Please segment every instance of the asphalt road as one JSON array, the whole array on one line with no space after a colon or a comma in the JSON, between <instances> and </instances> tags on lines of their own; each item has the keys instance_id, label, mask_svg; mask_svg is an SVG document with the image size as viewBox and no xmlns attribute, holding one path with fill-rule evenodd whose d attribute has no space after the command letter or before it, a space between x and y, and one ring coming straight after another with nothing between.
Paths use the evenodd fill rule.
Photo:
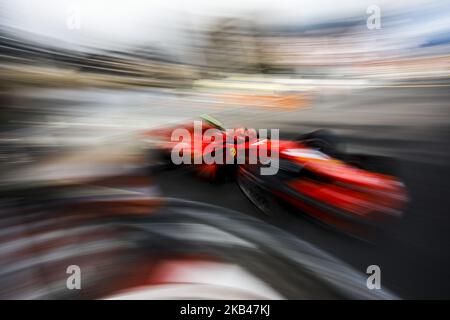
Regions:
<instances>
[{"instance_id":1,"label":"asphalt road","mask_svg":"<svg viewBox=\"0 0 450 320\"><path fill-rule=\"evenodd\" d=\"M400 175L406 184L411 200L404 217L397 225L391 227L376 244L366 243L324 228L302 217L301 213L264 218L234 183L218 185L203 181L184 171L170 171L159 174L155 180L165 196L191 199L220 205L262 218L312 243L342 259L363 273L370 264L380 265L382 275L382 284L404 298L450 298L450 162L450 93L447 87L430 87L408 88L349 89L327 89L312 94L312 102L308 109L273 110L224 106L217 103L209 97L197 97L140 91L111 91L83 90L45 91L22 95L13 102L19 106L31 106L40 112L28 114L12 112L12 121L3 129L9 139L27 136L27 143L50 145L56 149L54 161L46 160L43 165L20 166L17 170L9 169L2 173L1 182L43 178L65 179L64 175L77 173L73 164L82 162L79 151L76 158L71 154L60 156L61 146L85 152L101 154L105 158L110 149L116 154L109 159L115 159L135 142L131 137L141 130L188 119L207 112L221 119L229 127L244 125L248 127L280 129L283 135L297 134L320 128L333 129L346 143L348 150L390 156L396 160ZM90 156L87 161L91 166L98 156ZM103 164L95 167L91 172L106 168ZM124 158L113 165L123 166Z\"/></svg>"}]
</instances>

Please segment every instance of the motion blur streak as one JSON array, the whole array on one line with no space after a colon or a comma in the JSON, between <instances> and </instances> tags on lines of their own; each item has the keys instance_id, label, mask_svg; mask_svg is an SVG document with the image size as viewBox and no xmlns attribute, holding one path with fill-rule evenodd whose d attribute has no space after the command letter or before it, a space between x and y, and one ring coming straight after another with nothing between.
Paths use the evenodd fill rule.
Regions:
<instances>
[{"instance_id":1,"label":"motion blur streak","mask_svg":"<svg viewBox=\"0 0 450 320\"><path fill-rule=\"evenodd\" d=\"M328 0L302 1L162 1L46 0L38 1L0 1L0 299L169 299L173 298L272 299L343 299L450 298L450 215L450 146L450 3L436 0L390 1L349 0L343 3ZM241 135L250 129L280 129L280 137L258 140L258 144L280 143L279 171L273 177L256 174L263 164L203 165L174 165L168 156L172 150L167 139L174 128L183 128L199 118L206 119L206 128L234 129L235 139L246 148L251 141ZM371 290L365 285L369 265L380 266L382 290ZM68 266L81 267L81 290L68 288ZM236 154L234 146L223 144L213 153Z\"/></svg>"}]
</instances>

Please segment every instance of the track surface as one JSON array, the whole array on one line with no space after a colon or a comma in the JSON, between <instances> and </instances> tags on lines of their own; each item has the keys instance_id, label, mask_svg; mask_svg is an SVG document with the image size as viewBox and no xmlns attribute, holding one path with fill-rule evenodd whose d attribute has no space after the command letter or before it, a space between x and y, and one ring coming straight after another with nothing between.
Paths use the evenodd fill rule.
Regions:
<instances>
[{"instance_id":1,"label":"track surface","mask_svg":"<svg viewBox=\"0 0 450 320\"><path fill-rule=\"evenodd\" d=\"M206 113L214 114L229 127L240 125L259 128L280 128L282 133L300 133L320 128L332 129L342 136L349 150L392 156L397 160L401 175L408 189L411 200L404 218L400 223L386 232L386 236L375 244L365 243L329 230L302 218L300 214L264 218L242 193L235 183L217 185L199 180L186 171L171 171L158 174L156 181L165 196L184 198L216 204L262 218L314 244L347 262L363 273L370 264L380 265L382 273L382 284L404 298L450 298L450 152L450 92L445 88L422 88L391 88L344 90L327 88L313 95L310 109L286 110L267 110L252 108L225 108L204 100L200 102L189 96L142 92L88 91L73 91L29 93L14 102L20 105L32 105L41 110L41 114L32 118L16 118L7 129L9 134L20 133L50 141L55 145L67 144L69 149L91 142L84 150L93 150L104 155L110 150L118 154L134 143L129 134L145 128L180 121ZM72 155L62 157L57 153L57 160L45 163L48 167L22 167L15 171L3 173L2 181L26 179L36 176L58 175L58 171L65 173L75 171L72 163L80 161ZM53 115L59 113L63 115L49 119L46 114ZM53 122L50 129L39 124ZM95 155L88 159L94 162Z\"/></svg>"}]
</instances>

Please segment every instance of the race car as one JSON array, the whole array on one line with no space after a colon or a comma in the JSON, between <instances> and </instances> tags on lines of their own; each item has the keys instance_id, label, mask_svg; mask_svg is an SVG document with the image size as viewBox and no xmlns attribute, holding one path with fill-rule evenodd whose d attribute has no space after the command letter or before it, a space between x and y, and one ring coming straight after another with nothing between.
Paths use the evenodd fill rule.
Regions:
<instances>
[{"instance_id":1,"label":"race car","mask_svg":"<svg viewBox=\"0 0 450 320\"><path fill-rule=\"evenodd\" d=\"M250 135L250 129L244 128L225 130L220 122L211 117L204 117L202 128L195 133L191 125L185 126L186 131L194 132L191 140L185 143L184 156L191 160L213 154L224 158L222 162L207 163L200 161L190 163L191 167L200 175L215 180L235 179L243 192L262 212L268 215L275 215L279 210L292 209L296 212L305 213L319 221L352 235L363 238L369 229L380 226L387 221L401 217L407 201L407 196L404 184L398 179L392 168L392 160L376 156L349 154L344 152L338 137L328 130L319 130L305 134L291 140L274 139L274 137L261 137L258 133ZM276 174L262 174L262 168L267 168L268 164L259 158L256 162L249 161L250 157L244 157L244 161L237 161L237 150L244 150L243 154L247 156L256 149L258 156L260 150L276 150L276 159L270 165L277 165ZM174 148L180 142L166 140L159 144L160 151L166 163L170 163ZM221 131L222 139L204 139L204 133L213 128ZM234 163L226 162L230 157L234 157Z\"/></svg>"},{"instance_id":2,"label":"race car","mask_svg":"<svg viewBox=\"0 0 450 320\"><path fill-rule=\"evenodd\" d=\"M407 201L407 197L404 184L392 174L388 159L375 156L342 154L331 145L329 140L324 140L326 136L323 131L317 131L304 136L302 140L280 142L280 151L279 170L276 175L261 175L259 170L260 164L239 166L237 174L237 181L244 194L263 212L268 215L274 215L283 210L288 210L305 213L316 220L334 228L361 239L367 240L374 235L373 231L387 222L401 217Z\"/></svg>"}]
</instances>

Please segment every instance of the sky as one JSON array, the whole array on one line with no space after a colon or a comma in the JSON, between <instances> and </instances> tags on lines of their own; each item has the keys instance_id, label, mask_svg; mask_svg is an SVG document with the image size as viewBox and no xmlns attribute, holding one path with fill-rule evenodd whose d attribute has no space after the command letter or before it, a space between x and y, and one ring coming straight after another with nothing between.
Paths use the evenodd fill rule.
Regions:
<instances>
[{"instance_id":1,"label":"sky","mask_svg":"<svg viewBox=\"0 0 450 320\"><path fill-rule=\"evenodd\" d=\"M0 0L0 22L8 27L29 32L69 43L76 46L100 46L107 47L113 44L118 45L131 46L149 43L170 46L186 40L186 34L182 32L187 27L197 29L205 28L215 17L255 17L264 24L304 25L309 23L322 22L350 17L367 16L366 8L373 3L381 7L382 13L417 9L421 5L435 2L431 0L347 0L343 1L331 0L194 0L187 1L179 0L37 0ZM74 16L80 28L74 27Z\"/></svg>"}]
</instances>

